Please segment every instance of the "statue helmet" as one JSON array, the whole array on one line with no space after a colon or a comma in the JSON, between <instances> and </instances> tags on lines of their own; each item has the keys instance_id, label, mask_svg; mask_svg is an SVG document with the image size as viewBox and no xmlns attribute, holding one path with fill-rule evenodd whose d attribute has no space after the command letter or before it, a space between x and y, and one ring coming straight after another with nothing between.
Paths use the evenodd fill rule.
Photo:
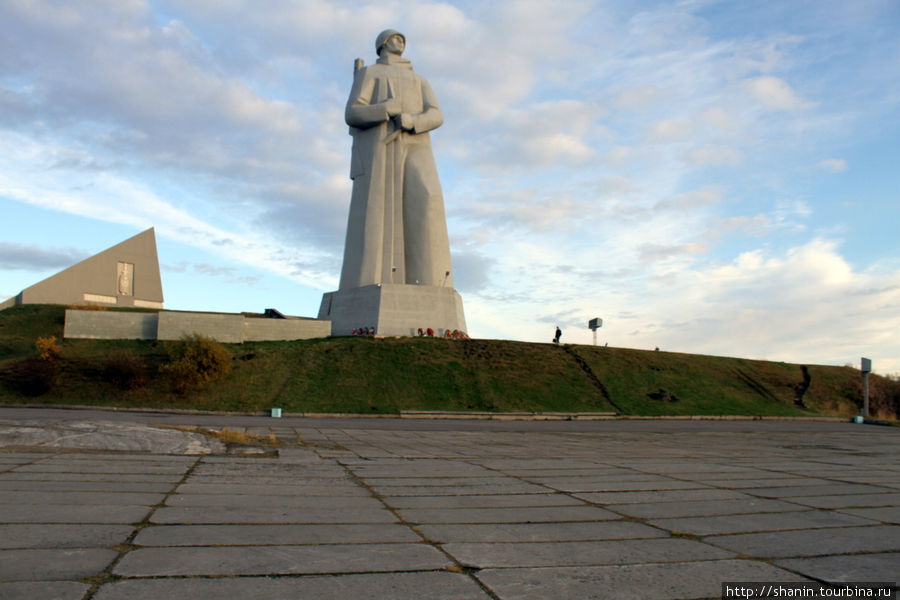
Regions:
<instances>
[{"instance_id":1,"label":"statue helmet","mask_svg":"<svg viewBox=\"0 0 900 600\"><path fill-rule=\"evenodd\" d=\"M384 45L391 37L395 35L399 35L403 39L405 44L405 36L401 33L393 29L387 29L378 34L375 44L376 48L376 54L380 54L380 51Z\"/></svg>"}]
</instances>

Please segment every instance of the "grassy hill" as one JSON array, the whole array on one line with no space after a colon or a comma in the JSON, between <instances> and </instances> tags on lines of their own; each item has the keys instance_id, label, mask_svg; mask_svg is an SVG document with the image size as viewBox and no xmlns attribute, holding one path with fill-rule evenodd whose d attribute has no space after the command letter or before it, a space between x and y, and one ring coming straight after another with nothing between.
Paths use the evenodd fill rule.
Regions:
<instances>
[{"instance_id":1,"label":"grassy hill","mask_svg":"<svg viewBox=\"0 0 900 600\"><path fill-rule=\"evenodd\" d=\"M449 340L425 338L328 338L302 341L223 344L231 356L228 375L185 396L174 391L171 374L160 370L170 359L165 342L126 340L59 340L60 355L48 371L34 346L37 337L61 339L65 306L26 305L0 311L0 396L5 403L40 403L240 411L258 411L280 406L286 412L396 413L402 410L430 410L615 412L630 415L856 415L863 400L859 371L848 367L801 365L733 358L574 345L556 345L493 340ZM900 383L874 375L870 379L871 410L883 418L896 418L900 408ZM122 379L123 368L133 377Z\"/></svg>"}]
</instances>

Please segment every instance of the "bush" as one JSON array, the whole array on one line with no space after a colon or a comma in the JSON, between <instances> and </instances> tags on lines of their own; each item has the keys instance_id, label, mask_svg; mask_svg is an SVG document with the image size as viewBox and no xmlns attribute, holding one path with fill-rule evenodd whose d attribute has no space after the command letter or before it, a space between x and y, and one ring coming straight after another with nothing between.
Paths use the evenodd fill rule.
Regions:
<instances>
[{"instance_id":1,"label":"bush","mask_svg":"<svg viewBox=\"0 0 900 600\"><path fill-rule=\"evenodd\" d=\"M900 382L888 377L874 376L870 378L870 414L877 418L896 419L900 419Z\"/></svg>"},{"instance_id":2,"label":"bush","mask_svg":"<svg viewBox=\"0 0 900 600\"><path fill-rule=\"evenodd\" d=\"M142 386L146 383L146 367L141 357L130 351L124 350L117 350L107 355L104 361L103 373L104 379L112 383L122 390L132 390Z\"/></svg>"},{"instance_id":3,"label":"bush","mask_svg":"<svg viewBox=\"0 0 900 600\"><path fill-rule=\"evenodd\" d=\"M21 360L11 365L4 374L3 379L25 396L40 396L50 391L55 387L61 371L60 362L62 351L55 336L48 337L38 337L33 345L39 356Z\"/></svg>"},{"instance_id":4,"label":"bush","mask_svg":"<svg viewBox=\"0 0 900 600\"><path fill-rule=\"evenodd\" d=\"M51 361L59 359L61 357L62 351L58 344L55 335L45 338L39 336L35 342L35 348L39 354L39 358L45 361Z\"/></svg>"},{"instance_id":5,"label":"bush","mask_svg":"<svg viewBox=\"0 0 900 600\"><path fill-rule=\"evenodd\" d=\"M183 336L179 341L164 345L169 356L169 362L159 367L162 371L170 374L174 390L180 395L187 395L190 391L201 389L211 382L221 378L229 373L231 369L232 355L224 346L212 339L198 334Z\"/></svg>"},{"instance_id":6,"label":"bush","mask_svg":"<svg viewBox=\"0 0 900 600\"><path fill-rule=\"evenodd\" d=\"M38 358L30 358L16 362L8 371L5 378L21 393L26 396L40 396L52 390L56 383L60 373L60 367L57 361Z\"/></svg>"}]
</instances>

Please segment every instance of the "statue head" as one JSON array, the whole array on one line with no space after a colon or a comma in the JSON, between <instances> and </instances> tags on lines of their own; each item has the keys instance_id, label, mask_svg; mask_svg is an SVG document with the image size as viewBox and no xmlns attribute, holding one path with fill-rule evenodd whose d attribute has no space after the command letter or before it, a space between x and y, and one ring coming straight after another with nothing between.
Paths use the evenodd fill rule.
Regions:
<instances>
[{"instance_id":1,"label":"statue head","mask_svg":"<svg viewBox=\"0 0 900 600\"><path fill-rule=\"evenodd\" d=\"M380 55L383 48L388 41L395 36L398 36L402 41L402 46L405 46L405 36L401 33L393 29L386 29L377 36L375 44L376 48L376 54ZM400 53L402 53L402 48L401 46Z\"/></svg>"}]
</instances>

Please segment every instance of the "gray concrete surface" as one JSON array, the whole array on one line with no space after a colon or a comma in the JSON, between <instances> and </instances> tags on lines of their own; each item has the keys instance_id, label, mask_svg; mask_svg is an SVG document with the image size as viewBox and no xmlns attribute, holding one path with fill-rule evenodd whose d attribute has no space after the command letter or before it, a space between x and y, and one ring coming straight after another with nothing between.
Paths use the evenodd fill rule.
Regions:
<instances>
[{"instance_id":1,"label":"gray concrete surface","mask_svg":"<svg viewBox=\"0 0 900 600\"><path fill-rule=\"evenodd\" d=\"M389 420L262 420L210 416L208 420L250 432L273 432L280 441L278 457L259 458L210 454L156 454L124 448L25 446L20 435L0 433L0 598L127 599L174 597L207 598L360 598L421 599L718 598L722 581L827 582L900 580L900 429L834 423L598 423L525 424L440 422L394 423ZM46 441L55 429L66 433L66 419L53 410L27 413ZM114 415L152 423L158 415ZM10 413L0 408L0 424L10 428ZM84 421L86 414L72 410L69 421Z\"/></svg>"},{"instance_id":2,"label":"gray concrete surface","mask_svg":"<svg viewBox=\"0 0 900 600\"><path fill-rule=\"evenodd\" d=\"M225 445L221 442L199 434L176 430L159 428L137 423L127 423L107 421L37 420L13 421L0 419L0 446L54 449L71 449L149 452L160 454L176 454L195 455L224 453Z\"/></svg>"}]
</instances>

